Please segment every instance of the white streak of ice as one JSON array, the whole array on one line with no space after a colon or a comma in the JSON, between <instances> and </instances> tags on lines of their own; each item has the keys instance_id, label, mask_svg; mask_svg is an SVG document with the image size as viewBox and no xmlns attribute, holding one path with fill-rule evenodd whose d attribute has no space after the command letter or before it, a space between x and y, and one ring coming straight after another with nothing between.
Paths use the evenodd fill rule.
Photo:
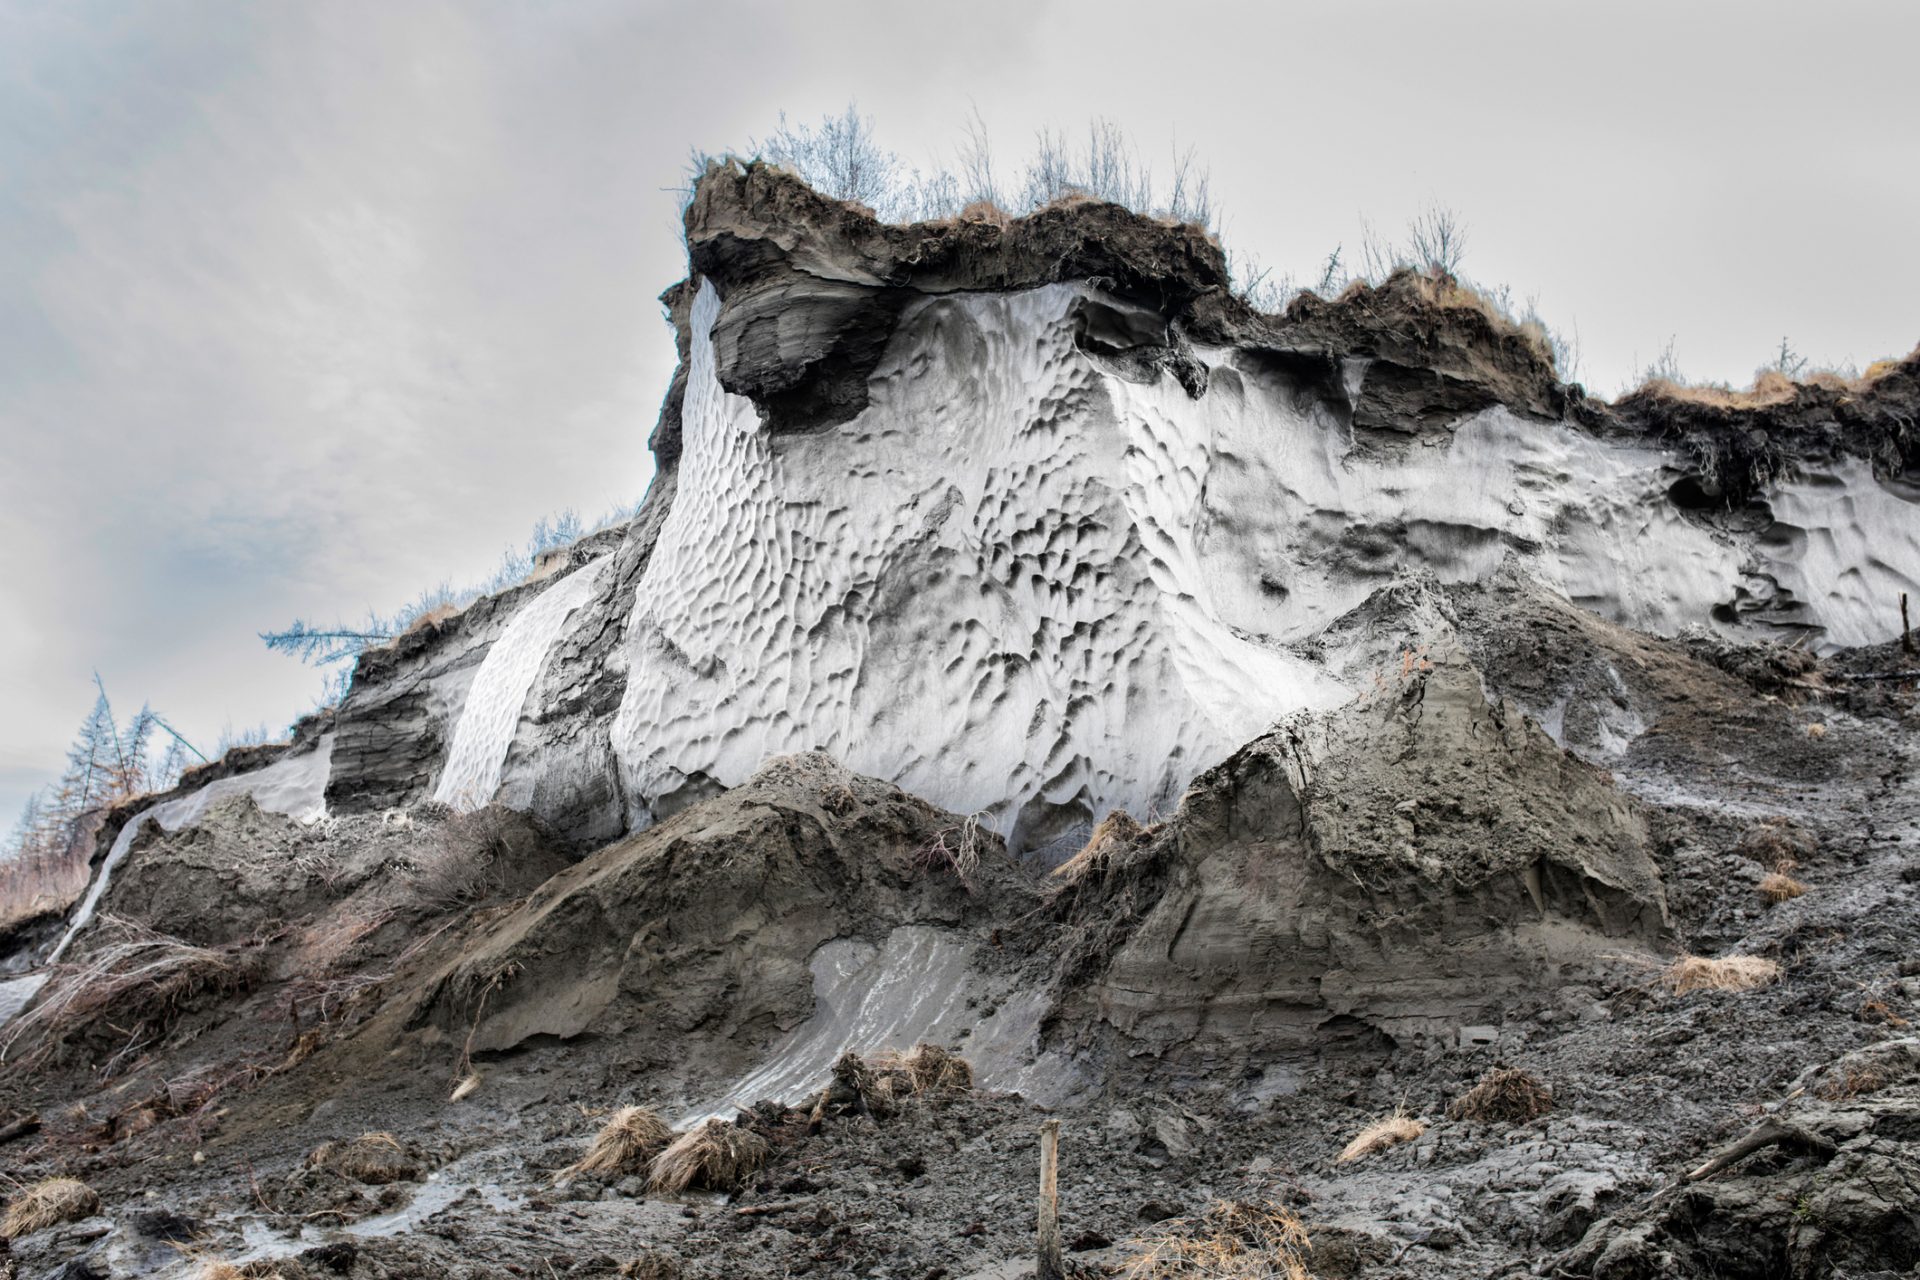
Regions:
<instances>
[{"instance_id":1,"label":"white streak of ice","mask_svg":"<svg viewBox=\"0 0 1920 1280\"><path fill-rule=\"evenodd\" d=\"M520 608L488 652L468 692L452 736L447 761L433 799L467 812L490 803L500 786L505 761L530 690L552 646L571 615L590 595L604 563L604 557L579 569Z\"/></svg>"}]
</instances>

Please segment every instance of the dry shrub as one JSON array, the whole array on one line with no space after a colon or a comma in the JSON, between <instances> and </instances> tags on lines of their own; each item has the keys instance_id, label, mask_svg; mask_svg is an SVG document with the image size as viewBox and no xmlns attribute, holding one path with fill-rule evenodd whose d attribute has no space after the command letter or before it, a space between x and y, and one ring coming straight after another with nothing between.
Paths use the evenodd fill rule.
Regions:
<instances>
[{"instance_id":1,"label":"dry shrub","mask_svg":"<svg viewBox=\"0 0 1920 1280\"><path fill-rule=\"evenodd\" d=\"M20 1193L9 1203L0 1225L0 1237L10 1240L63 1223L81 1220L99 1211L102 1203L96 1193L84 1183L72 1178L57 1177L38 1182Z\"/></svg>"},{"instance_id":2,"label":"dry shrub","mask_svg":"<svg viewBox=\"0 0 1920 1280\"><path fill-rule=\"evenodd\" d=\"M771 1152L767 1141L754 1132L717 1117L679 1137L655 1158L650 1168L649 1185L653 1191L677 1194L694 1188L726 1193L738 1190L749 1176L760 1168Z\"/></svg>"},{"instance_id":3,"label":"dry shrub","mask_svg":"<svg viewBox=\"0 0 1920 1280\"><path fill-rule=\"evenodd\" d=\"M405 877L418 901L435 908L460 908L481 902L502 886L504 865L514 852L516 825L510 812L498 806L490 805L467 813L454 812L436 826L406 855L410 868Z\"/></svg>"},{"instance_id":4,"label":"dry shrub","mask_svg":"<svg viewBox=\"0 0 1920 1280\"><path fill-rule=\"evenodd\" d=\"M356 1182L371 1185L387 1185L395 1182L416 1180L420 1173L420 1162L397 1137L387 1132L378 1131L365 1133L347 1142L326 1142L309 1155L307 1163L310 1168L324 1169Z\"/></svg>"},{"instance_id":5,"label":"dry shrub","mask_svg":"<svg viewBox=\"0 0 1920 1280\"><path fill-rule=\"evenodd\" d=\"M1337 1163L1348 1163L1403 1143L1415 1140L1424 1134L1426 1127L1424 1122L1400 1110L1368 1125L1342 1150L1337 1158Z\"/></svg>"},{"instance_id":6,"label":"dry shrub","mask_svg":"<svg viewBox=\"0 0 1920 1280\"><path fill-rule=\"evenodd\" d=\"M1142 1251L1129 1260L1121 1274L1130 1280L1312 1280L1306 1261L1312 1246L1303 1224L1289 1209L1278 1203L1217 1202L1196 1216L1169 1220L1152 1236L1139 1241Z\"/></svg>"},{"instance_id":7,"label":"dry shrub","mask_svg":"<svg viewBox=\"0 0 1920 1280\"><path fill-rule=\"evenodd\" d=\"M1763 876L1757 887L1761 895L1771 904L1780 904L1801 896L1807 892L1807 885L1780 871L1772 871Z\"/></svg>"},{"instance_id":8,"label":"dry shrub","mask_svg":"<svg viewBox=\"0 0 1920 1280\"><path fill-rule=\"evenodd\" d=\"M245 944L203 948L116 916L101 916L94 946L83 959L57 968L35 1007L14 1019L0 1039L0 1056L6 1056L25 1035L38 1034L44 1047L98 1033L114 1037L130 1050L165 1032L182 1012L205 994L230 995L250 989L260 977L260 950Z\"/></svg>"},{"instance_id":9,"label":"dry shrub","mask_svg":"<svg viewBox=\"0 0 1920 1280\"><path fill-rule=\"evenodd\" d=\"M1824 739L1828 733L1828 726L1823 723L1816 722L1805 725L1805 735L1812 740Z\"/></svg>"},{"instance_id":10,"label":"dry shrub","mask_svg":"<svg viewBox=\"0 0 1920 1280\"><path fill-rule=\"evenodd\" d=\"M563 1183L581 1174L614 1176L640 1172L674 1140L673 1130L653 1111L642 1106L626 1106L617 1110L596 1135L582 1159L562 1170L556 1177L556 1183Z\"/></svg>"},{"instance_id":11,"label":"dry shrub","mask_svg":"<svg viewBox=\"0 0 1920 1280\"><path fill-rule=\"evenodd\" d=\"M1489 1071L1467 1092L1447 1105L1447 1114L1450 1119L1508 1123L1521 1123L1546 1114L1551 1108L1551 1091L1535 1077L1522 1069L1502 1067Z\"/></svg>"},{"instance_id":12,"label":"dry shrub","mask_svg":"<svg viewBox=\"0 0 1920 1280\"><path fill-rule=\"evenodd\" d=\"M1702 957L1683 954L1670 963L1662 973L1662 981L1674 994L1685 994L1697 991L1746 991L1769 985L1781 976L1781 966L1774 960L1748 955L1733 955L1715 958Z\"/></svg>"},{"instance_id":13,"label":"dry shrub","mask_svg":"<svg viewBox=\"0 0 1920 1280\"><path fill-rule=\"evenodd\" d=\"M1064 891L1076 886L1089 877L1101 875L1112 862L1115 855L1137 844L1152 832L1145 828L1124 809L1113 809L1093 829L1086 844L1050 873Z\"/></svg>"}]
</instances>

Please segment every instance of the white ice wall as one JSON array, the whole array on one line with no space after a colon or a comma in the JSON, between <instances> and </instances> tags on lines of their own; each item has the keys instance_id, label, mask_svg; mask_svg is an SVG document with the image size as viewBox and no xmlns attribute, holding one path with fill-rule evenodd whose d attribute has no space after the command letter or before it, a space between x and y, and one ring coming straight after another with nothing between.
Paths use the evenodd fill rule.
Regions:
<instances>
[{"instance_id":1,"label":"white ice wall","mask_svg":"<svg viewBox=\"0 0 1920 1280\"><path fill-rule=\"evenodd\" d=\"M1508 557L1601 615L1659 633L1704 623L1758 571L1790 581L1838 641L1863 637L1862 613L1917 564L1912 502L1863 476L1844 476L1844 499L1815 486L1782 495L1782 518L1812 530L1788 555L1693 523L1668 501L1663 455L1492 410L1398 451L1359 451L1324 409L1225 351L1201 352L1215 370L1207 395L1191 400L1171 377L1142 385L1109 372L1074 346L1072 316L1082 288L1063 284L1014 295L966 295L926 301L907 312L858 419L815 434L769 437L752 405L718 386L708 336L720 303L707 285L696 299L678 495L635 599L628 636L630 675L613 740L639 820L695 776L734 785L770 754L816 748L958 811L987 811L1001 831L1046 824L1049 805L1094 815L1116 805L1142 813L1170 805L1191 777L1291 710L1343 701L1349 690L1295 649L1404 569L1427 568L1447 581L1482 578Z\"/></svg>"}]
</instances>

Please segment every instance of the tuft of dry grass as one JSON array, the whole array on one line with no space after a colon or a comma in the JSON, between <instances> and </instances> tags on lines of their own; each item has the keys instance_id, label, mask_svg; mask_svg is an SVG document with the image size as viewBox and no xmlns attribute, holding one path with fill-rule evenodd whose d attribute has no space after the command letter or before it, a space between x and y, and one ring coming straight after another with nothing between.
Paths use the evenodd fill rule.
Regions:
<instances>
[{"instance_id":1,"label":"tuft of dry grass","mask_svg":"<svg viewBox=\"0 0 1920 1280\"><path fill-rule=\"evenodd\" d=\"M970 1062L937 1045L921 1042L905 1053L890 1050L866 1057L861 1062L855 1085L871 1111L882 1114L907 1099L963 1092L973 1088L974 1072Z\"/></svg>"},{"instance_id":2,"label":"tuft of dry grass","mask_svg":"<svg viewBox=\"0 0 1920 1280\"><path fill-rule=\"evenodd\" d=\"M1824 739L1828 734L1828 726L1823 723L1816 722L1805 725L1805 735L1811 740L1817 740Z\"/></svg>"},{"instance_id":3,"label":"tuft of dry grass","mask_svg":"<svg viewBox=\"0 0 1920 1280\"><path fill-rule=\"evenodd\" d=\"M962 208L957 219L963 223L984 223L1003 228L1007 227L1013 220L1010 215L989 199L976 199Z\"/></svg>"},{"instance_id":4,"label":"tuft of dry grass","mask_svg":"<svg viewBox=\"0 0 1920 1280\"><path fill-rule=\"evenodd\" d=\"M1519 1123L1534 1119L1551 1111L1552 1092L1535 1077L1522 1069L1501 1067L1489 1071L1467 1092L1447 1105L1447 1114L1450 1119L1508 1123Z\"/></svg>"},{"instance_id":5,"label":"tuft of dry grass","mask_svg":"<svg viewBox=\"0 0 1920 1280\"><path fill-rule=\"evenodd\" d=\"M1758 891L1769 903L1777 905L1801 896L1808 891L1807 886L1803 883L1782 871L1774 871L1765 875L1758 884Z\"/></svg>"},{"instance_id":6,"label":"tuft of dry grass","mask_svg":"<svg viewBox=\"0 0 1920 1280\"><path fill-rule=\"evenodd\" d=\"M381 1130L362 1134L347 1142L328 1142L315 1149L308 1157L308 1167L325 1169L357 1182L373 1186L415 1180L420 1174L420 1163L393 1134Z\"/></svg>"},{"instance_id":7,"label":"tuft of dry grass","mask_svg":"<svg viewBox=\"0 0 1920 1280\"><path fill-rule=\"evenodd\" d=\"M1781 976L1781 966L1771 959L1747 955L1734 955L1712 958L1683 954L1670 963L1662 973L1662 981L1674 994L1685 994L1697 991L1746 991L1769 985Z\"/></svg>"},{"instance_id":8,"label":"tuft of dry grass","mask_svg":"<svg viewBox=\"0 0 1920 1280\"><path fill-rule=\"evenodd\" d=\"M1306 1261L1312 1245L1304 1225L1288 1207L1272 1201L1264 1203L1215 1202L1199 1214L1163 1223L1154 1234L1139 1241L1141 1248L1120 1273L1126 1280L1313 1280Z\"/></svg>"},{"instance_id":9,"label":"tuft of dry grass","mask_svg":"<svg viewBox=\"0 0 1920 1280\"><path fill-rule=\"evenodd\" d=\"M759 1169L771 1153L767 1141L754 1132L717 1117L679 1137L653 1160L649 1174L649 1189L675 1195L694 1188L728 1193L739 1189L750 1175Z\"/></svg>"},{"instance_id":10,"label":"tuft of dry grass","mask_svg":"<svg viewBox=\"0 0 1920 1280\"><path fill-rule=\"evenodd\" d=\"M669 1253L650 1250L621 1264L616 1274L624 1280L679 1280L685 1274L677 1257Z\"/></svg>"},{"instance_id":11,"label":"tuft of dry grass","mask_svg":"<svg viewBox=\"0 0 1920 1280\"><path fill-rule=\"evenodd\" d=\"M1094 827L1085 846L1053 870L1051 875L1064 889L1074 887L1089 877L1099 875L1111 863L1115 854L1136 843L1151 832L1145 828L1125 809L1113 809Z\"/></svg>"},{"instance_id":12,"label":"tuft of dry grass","mask_svg":"<svg viewBox=\"0 0 1920 1280\"><path fill-rule=\"evenodd\" d=\"M1336 1163L1348 1163L1418 1138L1424 1134L1426 1127L1425 1122L1397 1109L1393 1114L1367 1125L1339 1154Z\"/></svg>"},{"instance_id":13,"label":"tuft of dry grass","mask_svg":"<svg viewBox=\"0 0 1920 1280\"><path fill-rule=\"evenodd\" d=\"M476 1072L470 1072L459 1080L449 1097L449 1103L459 1102L479 1091L482 1084L482 1077Z\"/></svg>"},{"instance_id":14,"label":"tuft of dry grass","mask_svg":"<svg viewBox=\"0 0 1920 1280\"><path fill-rule=\"evenodd\" d=\"M1804 861L1818 852L1818 841L1813 833L1784 817L1774 817L1745 830L1735 847L1735 852L1771 870L1785 874L1794 870Z\"/></svg>"},{"instance_id":15,"label":"tuft of dry grass","mask_svg":"<svg viewBox=\"0 0 1920 1280\"><path fill-rule=\"evenodd\" d=\"M99 1211L102 1205L97 1194L83 1182L72 1178L57 1177L43 1180L25 1189L9 1202L4 1217L0 1219L0 1238L10 1240L63 1223L81 1220Z\"/></svg>"},{"instance_id":16,"label":"tuft of dry grass","mask_svg":"<svg viewBox=\"0 0 1920 1280\"><path fill-rule=\"evenodd\" d=\"M582 1174L604 1176L623 1175L642 1171L675 1140L673 1131L653 1110L639 1106L626 1106L617 1110L602 1127L580 1160L560 1171L555 1180L558 1185Z\"/></svg>"}]
</instances>

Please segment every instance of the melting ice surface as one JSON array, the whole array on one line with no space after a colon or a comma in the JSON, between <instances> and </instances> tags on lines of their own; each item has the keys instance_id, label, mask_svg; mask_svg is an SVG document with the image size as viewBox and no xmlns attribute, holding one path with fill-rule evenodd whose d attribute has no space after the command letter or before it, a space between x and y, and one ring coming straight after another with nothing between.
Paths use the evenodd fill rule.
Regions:
<instances>
[{"instance_id":1,"label":"melting ice surface","mask_svg":"<svg viewBox=\"0 0 1920 1280\"><path fill-rule=\"evenodd\" d=\"M453 734L447 762L433 799L467 812L487 805L499 788L504 765L526 698L552 646L572 612L589 598L604 563L604 557L580 568L520 608L488 652L468 692Z\"/></svg>"},{"instance_id":2,"label":"melting ice surface","mask_svg":"<svg viewBox=\"0 0 1920 1280\"><path fill-rule=\"evenodd\" d=\"M1508 562L1608 619L1665 635L1712 622L1731 600L1781 588L1802 604L1792 616L1844 643L1887 633L1887 603L1920 574L1920 507L1858 466L1780 492L1772 539L1731 536L1692 522L1666 495L1673 478L1666 453L1488 409L1432 437L1361 447L1327 407L1251 353L1206 349L1211 382L1197 400L1169 376L1142 380L1108 368L1076 342L1078 307L1110 305L1086 287L1060 284L1021 293L937 297L910 306L869 384L869 407L851 421L813 433L771 436L751 403L719 385L711 336L719 298L704 284L694 306L678 489L633 602L627 632L629 674L612 738L637 823L708 784L737 785L772 754L817 749L959 813L980 812L1022 852L1055 845L1113 807L1169 810L1192 777L1288 714L1352 697L1332 626L1399 574L1416 570L1448 583L1482 580Z\"/></svg>"},{"instance_id":3,"label":"melting ice surface","mask_svg":"<svg viewBox=\"0 0 1920 1280\"><path fill-rule=\"evenodd\" d=\"M119 832L89 890L39 972L0 984L0 1023L11 1020L46 982L50 966L60 959L76 935L90 922L115 870L131 848L139 832L150 820L171 833L198 821L212 803L232 795L249 794L263 810L282 814L307 824L325 816L325 789L329 779L333 738L327 734L311 752L284 756L265 768L219 779L185 796L149 807L128 821Z\"/></svg>"},{"instance_id":4,"label":"melting ice surface","mask_svg":"<svg viewBox=\"0 0 1920 1280\"><path fill-rule=\"evenodd\" d=\"M1067 1062L1035 1059L1038 1025L1045 1002L1042 992L1002 992L972 965L976 945L959 934L917 924L894 929L880 948L849 938L823 944L811 959L816 1004L812 1016L787 1036L759 1067L732 1086L725 1096L675 1119L681 1129L769 1098L792 1106L820 1091L835 1060L845 1051L905 1050L922 1041L961 1046L984 1088L1021 1091L1047 1101L1066 1096L1081 1084Z\"/></svg>"}]
</instances>

